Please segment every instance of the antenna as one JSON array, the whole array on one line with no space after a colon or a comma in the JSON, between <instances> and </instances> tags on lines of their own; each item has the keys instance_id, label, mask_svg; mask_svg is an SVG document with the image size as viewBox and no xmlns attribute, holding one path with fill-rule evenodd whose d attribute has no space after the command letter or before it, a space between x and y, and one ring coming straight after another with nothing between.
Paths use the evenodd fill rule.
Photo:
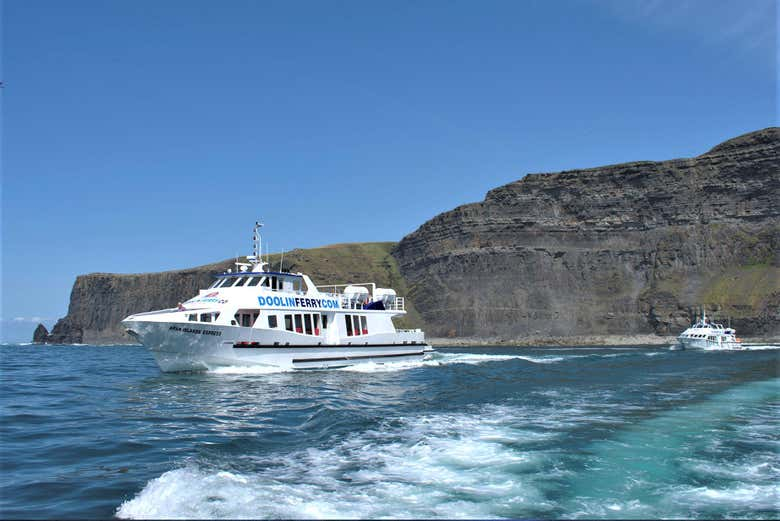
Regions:
<instances>
[{"instance_id":1,"label":"antenna","mask_svg":"<svg viewBox=\"0 0 780 521\"><path fill-rule=\"evenodd\" d=\"M253 254L255 258L258 262L262 263L262 241L260 233L260 228L263 227L263 223L256 221L253 231Z\"/></svg>"},{"instance_id":2,"label":"antenna","mask_svg":"<svg viewBox=\"0 0 780 521\"><path fill-rule=\"evenodd\" d=\"M279 272L282 273L283 271L283 267L284 249L281 253L280 264Z\"/></svg>"}]
</instances>

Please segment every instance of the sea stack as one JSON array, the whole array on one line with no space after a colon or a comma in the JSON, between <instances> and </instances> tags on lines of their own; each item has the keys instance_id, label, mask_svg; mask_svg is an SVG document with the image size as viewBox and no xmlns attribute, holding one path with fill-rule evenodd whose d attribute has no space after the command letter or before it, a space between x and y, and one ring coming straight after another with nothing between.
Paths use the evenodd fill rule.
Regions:
<instances>
[{"instance_id":1,"label":"sea stack","mask_svg":"<svg viewBox=\"0 0 780 521\"><path fill-rule=\"evenodd\" d=\"M38 344L42 344L46 343L49 335L47 328L42 324L38 324L34 332L33 337L33 343Z\"/></svg>"}]
</instances>

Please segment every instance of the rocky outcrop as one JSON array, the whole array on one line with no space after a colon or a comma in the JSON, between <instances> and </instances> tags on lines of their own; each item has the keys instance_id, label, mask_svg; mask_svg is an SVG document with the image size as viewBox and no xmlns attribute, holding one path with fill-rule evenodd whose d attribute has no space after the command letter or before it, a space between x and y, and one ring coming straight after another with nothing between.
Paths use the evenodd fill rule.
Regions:
<instances>
[{"instance_id":1,"label":"rocky outcrop","mask_svg":"<svg viewBox=\"0 0 780 521\"><path fill-rule=\"evenodd\" d=\"M174 307L181 301L191 298L201 288L208 287L214 273L226 270L231 264L231 260L185 270L143 274L120 274L98 273L78 276L71 292L68 314L57 322L45 340L46 343L87 343L96 344L133 342L120 325L122 319L134 313Z\"/></svg>"},{"instance_id":2,"label":"rocky outcrop","mask_svg":"<svg viewBox=\"0 0 780 521\"><path fill-rule=\"evenodd\" d=\"M393 253L411 289L411 296L432 336L518 338L536 336L671 334L686 326L701 303L724 320L729 316L741 335L780 334L780 184L780 129L771 128L734 138L697 157L659 162L638 162L549 174L534 174L490 191L483 202L464 205L433 218L400 242Z\"/></svg>"},{"instance_id":3,"label":"rocky outcrop","mask_svg":"<svg viewBox=\"0 0 780 521\"><path fill-rule=\"evenodd\" d=\"M49 333L46 327L42 324L38 324L33 334L33 343L38 344L46 343L47 339L48 339Z\"/></svg>"}]
</instances>

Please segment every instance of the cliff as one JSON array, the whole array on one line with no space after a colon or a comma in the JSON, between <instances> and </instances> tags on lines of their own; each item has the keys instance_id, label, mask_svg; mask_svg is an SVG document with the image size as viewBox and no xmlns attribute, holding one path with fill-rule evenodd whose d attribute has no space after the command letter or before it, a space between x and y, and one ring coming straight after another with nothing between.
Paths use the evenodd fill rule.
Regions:
<instances>
[{"instance_id":1,"label":"cliff","mask_svg":"<svg viewBox=\"0 0 780 521\"><path fill-rule=\"evenodd\" d=\"M120 325L120 321L130 314L158 309L170 308L191 297L211 283L213 275L232 267L235 260L231 259L212 264L183 270L141 274L120 274L98 273L78 276L72 289L67 316L56 323L50 334L45 335L45 328L36 330L35 342L56 343L83 343L100 344L133 342ZM373 282L398 289L401 295L407 291L395 261L390 253L394 243L380 243L342 244L312 249L296 249L284 254L284 269L306 272L316 284L348 282ZM420 325L419 316L412 305L405 320L398 322L403 326ZM280 254L270 256L271 266L279 267Z\"/></svg>"},{"instance_id":2,"label":"cliff","mask_svg":"<svg viewBox=\"0 0 780 521\"><path fill-rule=\"evenodd\" d=\"M732 139L695 158L653 162L637 162L549 174L534 174L490 191L482 202L464 205L433 218L400 242L393 252L431 336L516 338L531 337L569 337L586 335L677 334L701 304L720 319L730 318L741 335L779 335L780 327L780 128L769 128Z\"/></svg>"},{"instance_id":3,"label":"cliff","mask_svg":"<svg viewBox=\"0 0 780 521\"><path fill-rule=\"evenodd\" d=\"M285 268L310 274L315 283L376 281L409 296L410 310L401 327L424 326L430 337L489 338L494 340L568 338L575 342L585 337L678 334L702 303L715 318L730 319L742 336L780 336L780 128L769 128L732 139L697 157L657 162L637 162L549 174L534 174L490 191L482 202L464 205L435 217L398 243L345 244L285 253ZM44 329L36 332L36 341L63 343L100 343L129 342L118 322L133 313L175 306L209 284L213 274L232 266L232 259L182 271L127 275L102 273L79 276L73 286L68 313L47 336ZM278 255L271 258L273 267L278 265Z\"/></svg>"}]
</instances>

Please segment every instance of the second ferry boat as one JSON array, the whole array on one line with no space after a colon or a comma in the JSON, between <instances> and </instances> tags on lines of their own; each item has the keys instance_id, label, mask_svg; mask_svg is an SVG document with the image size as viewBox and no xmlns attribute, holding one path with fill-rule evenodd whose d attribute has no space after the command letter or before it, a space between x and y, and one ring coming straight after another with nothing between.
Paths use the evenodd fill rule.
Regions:
<instances>
[{"instance_id":1,"label":"second ferry boat","mask_svg":"<svg viewBox=\"0 0 780 521\"><path fill-rule=\"evenodd\" d=\"M433 349L425 342L424 333L419 329L410 330L396 329L392 319L406 314L404 297L397 296L393 289L377 287L375 283L359 283L316 286L306 274L270 271L262 260L261 223L256 223L253 236L254 254L247 257L247 262L236 262L236 269L219 274L209 288L200 290L198 295L174 308L131 315L121 322L128 332L149 349L163 372L206 370L224 366L260 366L294 369L336 368L366 362L381 363L400 360L420 360Z\"/></svg>"},{"instance_id":2,"label":"second ferry boat","mask_svg":"<svg viewBox=\"0 0 780 521\"><path fill-rule=\"evenodd\" d=\"M741 339L736 337L736 332L733 328L725 327L721 324L717 323L713 323L708 319L704 310L702 310L702 317L682 333L678 338L679 345L685 349L689 348L711 350L729 350L742 349Z\"/></svg>"}]
</instances>

